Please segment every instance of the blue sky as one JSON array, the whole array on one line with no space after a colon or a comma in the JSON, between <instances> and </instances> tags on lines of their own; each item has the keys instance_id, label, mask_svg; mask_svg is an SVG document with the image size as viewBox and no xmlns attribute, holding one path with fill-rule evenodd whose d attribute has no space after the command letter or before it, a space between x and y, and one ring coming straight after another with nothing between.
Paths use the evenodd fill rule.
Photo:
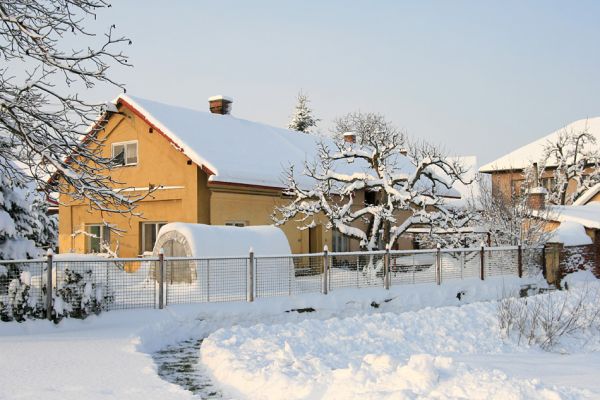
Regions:
<instances>
[{"instance_id":1,"label":"blue sky","mask_svg":"<svg viewBox=\"0 0 600 400\"><path fill-rule=\"evenodd\" d=\"M328 132L333 118L355 110L380 112L411 136L440 144L451 154L477 155L483 164L577 119L600 115L600 1L561 2L547 1L361 1L212 1L114 1L111 8L99 13L99 24L116 23L119 32L133 39L133 45L126 48L134 68L116 68L113 75L127 84L127 91L133 95L203 110L208 110L207 97L222 93L234 98L233 115L284 127L288 123L299 89L309 94L322 131ZM113 89L99 89L93 94L107 100L118 93Z\"/></svg>"}]
</instances>

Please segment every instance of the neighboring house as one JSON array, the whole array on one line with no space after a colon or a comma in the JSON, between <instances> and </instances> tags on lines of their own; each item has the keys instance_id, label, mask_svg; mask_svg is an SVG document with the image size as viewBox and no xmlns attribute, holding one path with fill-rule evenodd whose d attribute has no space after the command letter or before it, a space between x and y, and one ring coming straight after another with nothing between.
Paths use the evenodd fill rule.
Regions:
<instances>
[{"instance_id":1,"label":"neighboring house","mask_svg":"<svg viewBox=\"0 0 600 400\"><path fill-rule=\"evenodd\" d=\"M168 222L198 223L212 225L251 226L272 224L271 216L275 208L289 201L282 190L286 185L284 171L291 165L297 165L296 173L301 173L304 161L316 158L318 137L232 117L229 113L232 100L219 95L209 100L210 112L203 112L164 104L126 95L119 95L107 116L105 125L98 135L104 141L103 156L116 158L122 164L110 171L113 180L124 183L114 189L134 195L147 191L150 186L158 188L150 196L140 201L136 210L142 217L97 212L84 202L77 202L64 195L60 196L59 219L59 244L61 252L91 253L101 251L101 243L108 243L113 251L118 246L118 256L135 257L152 252L160 228ZM299 231L297 223L289 222L281 227L286 234L292 253L320 252L326 244L333 251L359 250L358 242L324 228L323 221L318 221L315 227ZM358 204L369 203L368 193L360 192L355 199ZM412 238L401 238L398 243L400 248L412 248ZM110 231L105 224L114 225L125 231L120 235ZM448 196L459 197L459 192L450 189ZM357 166L348 164L353 173Z\"/></svg>"},{"instance_id":2,"label":"neighboring house","mask_svg":"<svg viewBox=\"0 0 600 400\"><path fill-rule=\"evenodd\" d=\"M479 168L480 173L490 174L492 183L492 190L494 194L503 196L508 199L511 195L524 193L530 183L525 182L524 170L535 163L539 165L546 164L546 169L539 178L539 185L549 190L554 186L554 170L557 164L550 160L543 160L545 145L549 142L555 142L561 133L579 132L586 131L596 137L598 145L600 142L600 116L576 121L531 143L517 149ZM576 182L570 181L567 190L568 195L576 189ZM537 182L534 186L538 186Z\"/></svg>"}]
</instances>

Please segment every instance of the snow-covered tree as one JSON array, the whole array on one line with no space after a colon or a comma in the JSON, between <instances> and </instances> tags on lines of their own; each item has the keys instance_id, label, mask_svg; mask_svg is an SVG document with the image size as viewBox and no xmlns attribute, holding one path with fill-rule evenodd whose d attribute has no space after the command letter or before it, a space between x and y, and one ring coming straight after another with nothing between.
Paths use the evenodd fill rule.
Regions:
<instances>
[{"instance_id":1,"label":"snow-covered tree","mask_svg":"<svg viewBox=\"0 0 600 400\"><path fill-rule=\"evenodd\" d=\"M111 26L102 38L87 28L96 17L95 11L110 6L105 0L48 0L44 1L2 0L0 4L0 125L0 175L25 184L34 181L39 189L49 194L53 192L66 193L74 199L87 201L92 208L104 211L134 212L135 200L111 190L114 182L107 172L114 160L102 156L102 141L97 138L97 133L103 128L107 113L115 110L103 110L103 104L90 102L83 98L87 90L99 84L121 86L107 74L111 64L126 65L127 59L120 50L121 45L130 43L129 39L114 36L115 25ZM76 44L81 48L70 47Z\"/></svg>"},{"instance_id":2,"label":"snow-covered tree","mask_svg":"<svg viewBox=\"0 0 600 400\"><path fill-rule=\"evenodd\" d=\"M553 179L547 198L550 203L563 205L570 204L591 187L600 182L600 150L595 136L591 134L586 126L582 131L562 131L556 139L545 143L543 158L538 166L539 170L536 176L541 176L547 170L553 173ZM568 193L569 183L575 183L575 189L572 193ZM533 186L539 186L540 182L534 182Z\"/></svg>"},{"instance_id":3,"label":"snow-covered tree","mask_svg":"<svg viewBox=\"0 0 600 400\"><path fill-rule=\"evenodd\" d=\"M57 236L57 222L55 217L47 215L47 202L44 194L37 191L32 183L26 185L17 180L13 181L7 175L0 175L0 259L21 259L37 257L42 253L44 248L56 246Z\"/></svg>"},{"instance_id":4,"label":"snow-covered tree","mask_svg":"<svg viewBox=\"0 0 600 400\"><path fill-rule=\"evenodd\" d=\"M457 219L445 196L452 193L452 184L458 180L468 183L463 177L465 168L457 161L446 157L438 148L423 142L409 142L404 134L398 130L381 115L354 113L338 120L336 134L337 140L333 142L322 141L318 146L318 160L304 164L303 176L296 176L293 165L288 172L288 186L286 193L293 198L289 204L276 208L273 218L280 225L290 220L299 220L301 230L314 226L320 215L327 219L326 228L336 230L352 238L358 239L362 248L369 250L393 245L400 236L412 225L434 225L440 228L450 228L462 226L467 222L467 218ZM357 201L359 192L371 193L369 202ZM342 138L356 137L355 144Z\"/></svg>"},{"instance_id":5,"label":"snow-covered tree","mask_svg":"<svg viewBox=\"0 0 600 400\"><path fill-rule=\"evenodd\" d=\"M306 95L300 92L297 97L297 103L295 107L294 113L288 125L288 129L294 130L307 133L312 133L317 124L320 120L313 116L313 112L309 105L310 101Z\"/></svg>"}]
</instances>

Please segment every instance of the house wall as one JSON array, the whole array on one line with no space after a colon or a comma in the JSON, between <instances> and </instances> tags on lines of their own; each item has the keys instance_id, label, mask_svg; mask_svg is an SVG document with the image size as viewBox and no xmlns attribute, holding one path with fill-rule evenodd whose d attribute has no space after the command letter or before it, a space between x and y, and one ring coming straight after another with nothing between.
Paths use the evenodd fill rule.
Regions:
<instances>
[{"instance_id":1,"label":"house wall","mask_svg":"<svg viewBox=\"0 0 600 400\"><path fill-rule=\"evenodd\" d=\"M134 257L140 254L141 244L141 222L166 222L170 221L191 222L208 219L208 206L206 196L198 202L198 187L207 179L195 164L188 164L188 158L172 146L156 131L150 132L150 126L127 109L122 109L123 115L113 115L98 137L107 140L101 155L111 157L111 143L134 140L138 140L138 165L114 168L110 173L115 181L127 183L119 187L147 188L149 184L157 186L163 185L172 189L157 190L149 197L139 202L136 212L142 214L142 217L135 216L130 218L122 215L102 213L91 209L84 203L75 201L62 194L60 198L59 215L59 247L61 252L84 252L86 239L85 235L72 236L76 231L85 229L85 225L106 222L114 224L124 231L121 236L111 234L111 248L119 247L119 256Z\"/></svg>"}]
</instances>

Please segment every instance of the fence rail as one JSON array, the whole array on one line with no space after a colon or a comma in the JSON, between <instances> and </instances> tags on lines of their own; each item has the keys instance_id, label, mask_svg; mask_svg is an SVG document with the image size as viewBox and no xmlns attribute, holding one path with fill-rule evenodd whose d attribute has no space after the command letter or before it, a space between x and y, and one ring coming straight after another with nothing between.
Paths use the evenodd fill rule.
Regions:
<instances>
[{"instance_id":1,"label":"fence rail","mask_svg":"<svg viewBox=\"0 0 600 400\"><path fill-rule=\"evenodd\" d=\"M36 307L50 318L52 310L61 297L73 296L82 304L91 298L104 309L162 308L171 304L184 304L209 302L252 301L257 298L285 296L307 293L326 293L345 288L389 287L400 285L431 283L441 284L447 281L474 278L482 279L502 275L525 276L537 273L543 264L543 248L504 247L332 253L327 252L301 255L257 256L251 253L245 257L199 258L170 258L166 257L117 259L81 258L65 259L49 255L47 259L0 261L0 308L12 304L25 294L31 307Z\"/></svg>"}]
</instances>

